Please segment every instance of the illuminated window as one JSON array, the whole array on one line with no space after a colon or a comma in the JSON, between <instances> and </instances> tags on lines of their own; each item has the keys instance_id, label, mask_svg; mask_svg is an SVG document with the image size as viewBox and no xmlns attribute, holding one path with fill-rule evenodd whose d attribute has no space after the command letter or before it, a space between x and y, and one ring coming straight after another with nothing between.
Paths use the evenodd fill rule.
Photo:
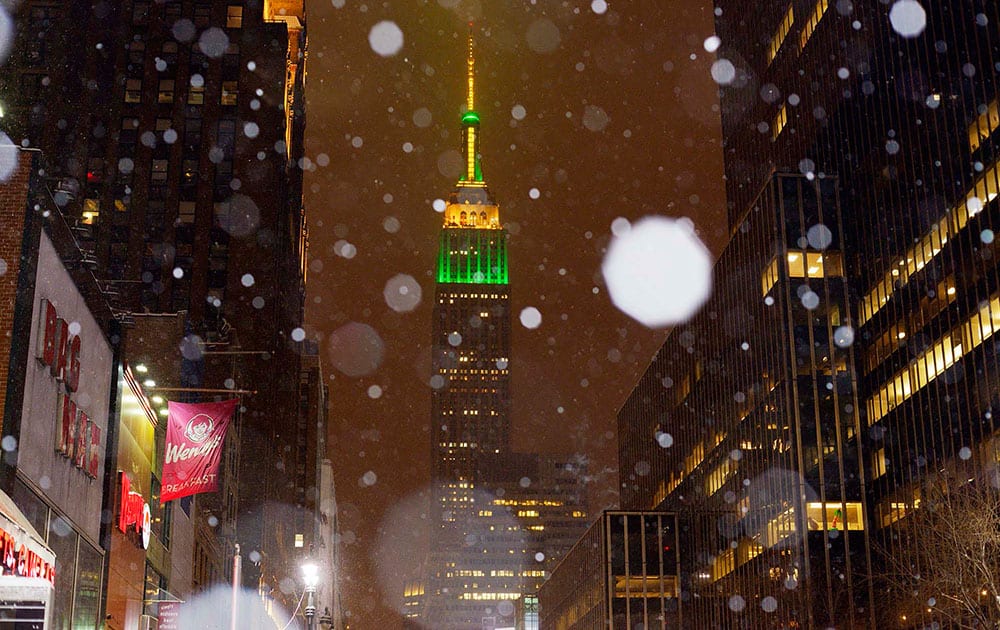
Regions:
<instances>
[{"instance_id":1,"label":"illuminated window","mask_svg":"<svg viewBox=\"0 0 1000 630\"><path fill-rule=\"evenodd\" d=\"M243 7L238 5L229 5L227 9L227 28L235 28L237 29L242 27L243 11Z\"/></svg>"},{"instance_id":2,"label":"illuminated window","mask_svg":"<svg viewBox=\"0 0 1000 630\"><path fill-rule=\"evenodd\" d=\"M236 81L223 81L222 86L222 91L220 101L222 105L229 106L233 106L237 104L237 99L238 93Z\"/></svg>"},{"instance_id":3,"label":"illuminated window","mask_svg":"<svg viewBox=\"0 0 1000 630\"><path fill-rule=\"evenodd\" d=\"M88 225L93 225L97 223L99 219L99 201L96 199L85 199L83 209L81 216L81 223Z\"/></svg>"},{"instance_id":4,"label":"illuminated window","mask_svg":"<svg viewBox=\"0 0 1000 630\"><path fill-rule=\"evenodd\" d=\"M878 507L880 525L884 528L900 520L921 506L921 492L919 488L909 490L903 489L904 497L891 497L881 502Z\"/></svg>"},{"instance_id":5,"label":"illuminated window","mask_svg":"<svg viewBox=\"0 0 1000 630\"><path fill-rule=\"evenodd\" d=\"M776 140L787 124L788 117L787 106L786 104L782 104L782 106L774 120L772 126L772 139Z\"/></svg>"},{"instance_id":6,"label":"illuminated window","mask_svg":"<svg viewBox=\"0 0 1000 630\"><path fill-rule=\"evenodd\" d=\"M684 470L686 475L689 475L700 465L704 458L705 454L704 443L699 443L694 447L689 455L685 458L684 465Z\"/></svg>"},{"instance_id":7,"label":"illuminated window","mask_svg":"<svg viewBox=\"0 0 1000 630\"><path fill-rule=\"evenodd\" d=\"M885 454L885 448L880 448L874 454L872 460L872 478L876 479L884 475L887 470L887 462Z\"/></svg>"},{"instance_id":8,"label":"illuminated window","mask_svg":"<svg viewBox=\"0 0 1000 630\"><path fill-rule=\"evenodd\" d=\"M832 502L823 503L819 502L811 502L806 504L806 517L808 529L812 531L833 530L864 530L861 503L857 502L840 503Z\"/></svg>"},{"instance_id":9,"label":"illuminated window","mask_svg":"<svg viewBox=\"0 0 1000 630\"><path fill-rule=\"evenodd\" d=\"M766 297L777 282L779 278L779 262L776 256L770 263L762 275L761 284L762 282L762 295Z\"/></svg>"},{"instance_id":10,"label":"illuminated window","mask_svg":"<svg viewBox=\"0 0 1000 630\"><path fill-rule=\"evenodd\" d=\"M969 126L968 133L970 152L975 152L981 146L982 142L988 139L1000 126L1000 100L994 99L987 107L985 111Z\"/></svg>"},{"instance_id":11,"label":"illuminated window","mask_svg":"<svg viewBox=\"0 0 1000 630\"><path fill-rule=\"evenodd\" d=\"M534 517L538 517L539 513L535 510L521 510L517 512L517 516L523 518Z\"/></svg>"},{"instance_id":12,"label":"illuminated window","mask_svg":"<svg viewBox=\"0 0 1000 630\"><path fill-rule=\"evenodd\" d=\"M711 496L723 487L732 474L736 472L738 465L733 459L726 457L726 459L709 474L705 481L705 492L707 496Z\"/></svg>"},{"instance_id":13,"label":"illuminated window","mask_svg":"<svg viewBox=\"0 0 1000 630\"><path fill-rule=\"evenodd\" d=\"M859 314L860 326L872 318L889 300L895 290L904 286L914 274L923 269L941 250L947 242L961 232L967 225L970 219L980 212L986 204L993 201L998 196L998 178L1000 178L1000 164L994 162L977 180L961 201L955 206L913 247L903 256L892 264L882 280L878 282L862 300Z\"/></svg>"},{"instance_id":14,"label":"illuminated window","mask_svg":"<svg viewBox=\"0 0 1000 630\"><path fill-rule=\"evenodd\" d=\"M125 103L140 103L141 99L142 83L141 79L126 79Z\"/></svg>"},{"instance_id":15,"label":"illuminated window","mask_svg":"<svg viewBox=\"0 0 1000 630\"><path fill-rule=\"evenodd\" d=\"M723 551L713 559L711 566L711 577L712 581L718 580L735 570L735 550L730 548Z\"/></svg>"},{"instance_id":16,"label":"illuminated window","mask_svg":"<svg viewBox=\"0 0 1000 630\"><path fill-rule=\"evenodd\" d=\"M174 90L175 82L171 79L164 79L159 81L158 96L158 103L172 103L174 99Z\"/></svg>"},{"instance_id":17,"label":"illuminated window","mask_svg":"<svg viewBox=\"0 0 1000 630\"><path fill-rule=\"evenodd\" d=\"M772 63L776 57L794 22L794 16L793 7L790 5L787 11L784 15L778 27L771 40L768 52L768 66Z\"/></svg>"},{"instance_id":18,"label":"illuminated window","mask_svg":"<svg viewBox=\"0 0 1000 630\"><path fill-rule=\"evenodd\" d=\"M774 547L796 532L796 525L795 512L794 508L789 508L770 520L767 525L764 536L764 546L768 548Z\"/></svg>"},{"instance_id":19,"label":"illuminated window","mask_svg":"<svg viewBox=\"0 0 1000 630\"><path fill-rule=\"evenodd\" d=\"M816 28L828 9L829 5L829 0L818 0L816 4L813 12L804 26L800 34L800 50L804 49Z\"/></svg>"},{"instance_id":20,"label":"illuminated window","mask_svg":"<svg viewBox=\"0 0 1000 630\"><path fill-rule=\"evenodd\" d=\"M300 548L304 547L304 534L296 533L294 539L294 545L296 548Z\"/></svg>"},{"instance_id":21,"label":"illuminated window","mask_svg":"<svg viewBox=\"0 0 1000 630\"><path fill-rule=\"evenodd\" d=\"M964 354L975 349L1000 329L1000 297L994 297L963 323L949 331L919 355L905 368L893 376L868 402L868 424L873 424L935 379L962 358Z\"/></svg>"},{"instance_id":22,"label":"illuminated window","mask_svg":"<svg viewBox=\"0 0 1000 630\"><path fill-rule=\"evenodd\" d=\"M204 85L192 85L189 87L188 100L188 104L199 105L204 104Z\"/></svg>"}]
</instances>

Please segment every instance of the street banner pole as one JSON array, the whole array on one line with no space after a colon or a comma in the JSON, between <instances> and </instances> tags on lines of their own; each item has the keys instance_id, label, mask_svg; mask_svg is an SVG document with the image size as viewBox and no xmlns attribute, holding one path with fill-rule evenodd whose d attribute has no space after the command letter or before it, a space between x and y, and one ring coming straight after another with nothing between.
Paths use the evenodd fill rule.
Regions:
<instances>
[{"instance_id":1,"label":"street banner pole","mask_svg":"<svg viewBox=\"0 0 1000 630\"><path fill-rule=\"evenodd\" d=\"M233 561L232 590L231 615L231 630L238 630L237 618L238 602L238 598L240 589L241 575L241 565L240 546L236 543Z\"/></svg>"}]
</instances>

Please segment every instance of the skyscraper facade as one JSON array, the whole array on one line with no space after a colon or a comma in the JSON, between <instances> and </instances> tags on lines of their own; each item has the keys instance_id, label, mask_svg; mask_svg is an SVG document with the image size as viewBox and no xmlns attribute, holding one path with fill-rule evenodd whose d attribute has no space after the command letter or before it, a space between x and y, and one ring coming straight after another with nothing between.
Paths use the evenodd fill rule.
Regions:
<instances>
[{"instance_id":1,"label":"skyscraper facade","mask_svg":"<svg viewBox=\"0 0 1000 630\"><path fill-rule=\"evenodd\" d=\"M547 573L583 530L586 520L582 465L545 456L510 451L510 376L511 324L506 232L500 220L499 207L489 192L480 166L479 133L480 119L474 103L475 72L471 36L467 61L467 103L461 121L465 168L446 205L440 239L432 330L432 432L433 526L425 585L408 587L406 615L430 629L459 630L513 626L516 601L539 587Z\"/></svg>"},{"instance_id":2,"label":"skyscraper facade","mask_svg":"<svg viewBox=\"0 0 1000 630\"><path fill-rule=\"evenodd\" d=\"M945 588L932 599L900 586L900 566L916 566L924 582L934 579L928 567L917 567L918 549L934 544L935 531L919 525L929 497L959 495L987 482L996 465L998 385L996 332L1000 330L1000 281L994 232L1000 219L997 153L1000 96L995 71L1000 62L999 7L992 2L901 2L804 0L764 3L750 20L741 2L716 0L718 55L735 70L720 86L731 242L716 268L716 296L697 318L674 332L619 414L623 505L676 507L694 540L694 558L682 561L683 587L694 594L714 593L719 606L690 609L695 627L834 624L838 627L929 627L947 617ZM709 547L728 537L733 544L713 552Z\"/></svg>"},{"instance_id":3,"label":"skyscraper facade","mask_svg":"<svg viewBox=\"0 0 1000 630\"><path fill-rule=\"evenodd\" d=\"M510 565L509 561L498 564L507 549L483 552L475 567L469 566L467 537L484 536L475 522L487 495L481 487L483 456L507 454L509 438L510 382L510 292L506 254L507 234L500 221L499 206L492 198L482 174L479 149L479 119L474 100L474 57L470 36L467 64L467 108L461 119L465 169L445 207L439 247L432 329L432 369L438 386L432 391L432 474L435 516L426 607L428 621L441 628L466 628L481 623L484 594L494 599L504 591L493 586L498 580L489 574ZM467 594L477 599L462 599Z\"/></svg>"}]
</instances>

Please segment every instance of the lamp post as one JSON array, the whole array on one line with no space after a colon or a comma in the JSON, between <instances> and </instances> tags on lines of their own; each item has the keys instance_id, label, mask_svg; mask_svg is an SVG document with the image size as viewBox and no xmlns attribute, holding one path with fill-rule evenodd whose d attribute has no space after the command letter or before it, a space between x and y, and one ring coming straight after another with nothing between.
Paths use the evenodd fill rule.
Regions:
<instances>
[{"instance_id":1,"label":"lamp post","mask_svg":"<svg viewBox=\"0 0 1000 630\"><path fill-rule=\"evenodd\" d=\"M305 587L306 603L304 613L307 623L306 630L315 630L314 622L316 614L316 604L315 597L316 589L319 579L317 565L309 562L301 566L303 580Z\"/></svg>"}]
</instances>

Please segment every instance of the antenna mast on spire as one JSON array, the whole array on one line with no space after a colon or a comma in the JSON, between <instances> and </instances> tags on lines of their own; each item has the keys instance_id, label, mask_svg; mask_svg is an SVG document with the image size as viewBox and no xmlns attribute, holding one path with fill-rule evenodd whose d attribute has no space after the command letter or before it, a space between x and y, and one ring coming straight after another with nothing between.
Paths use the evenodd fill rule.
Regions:
<instances>
[{"instance_id":1,"label":"antenna mast on spire","mask_svg":"<svg viewBox=\"0 0 1000 630\"><path fill-rule=\"evenodd\" d=\"M475 65L473 45L474 45L473 34L473 22L469 22L468 46L467 69L467 111L474 111L474 85Z\"/></svg>"}]
</instances>

